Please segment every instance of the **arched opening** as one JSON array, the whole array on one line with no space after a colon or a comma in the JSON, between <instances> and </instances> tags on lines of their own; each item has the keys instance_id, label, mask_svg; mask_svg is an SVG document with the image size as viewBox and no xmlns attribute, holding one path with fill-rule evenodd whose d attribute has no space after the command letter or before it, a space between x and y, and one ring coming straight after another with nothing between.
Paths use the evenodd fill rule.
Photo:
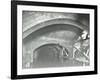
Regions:
<instances>
[{"instance_id":1,"label":"arched opening","mask_svg":"<svg viewBox=\"0 0 100 80\"><path fill-rule=\"evenodd\" d=\"M45 67L43 68L48 67L57 67L72 66L77 66L75 65L79 66L83 64L81 63L80 63L76 61L75 61L69 57L70 53L66 47L65 49L65 47L58 44L45 44L47 45L43 45L37 48L33 53L33 61L31 65L31 67L36 68L41 68Z\"/></svg>"},{"instance_id":2,"label":"arched opening","mask_svg":"<svg viewBox=\"0 0 100 80\"><path fill-rule=\"evenodd\" d=\"M78 62L72 59L71 59L73 55L73 45L74 43L77 39L82 33L83 29L82 29L79 27L73 26L75 25L63 24L51 24L53 25L48 25L42 28L37 29L39 30L34 31L26 37L23 39L23 43L27 49L28 50L30 51L29 55L31 56L29 57L25 56L29 59L25 62L30 64L32 64L27 67L35 67L33 68L41 67L39 68L44 67L54 67L58 66L56 67L64 66L62 67L67 66L81 66L82 64L82 62ZM56 54L54 50L54 46L57 46L57 42L58 43L63 47L65 47L68 52L71 55L67 56L70 58L68 59L69 58L65 58L63 57L58 59L57 55L54 54ZM58 51L57 53L61 55L62 48L59 53Z\"/></svg>"}]
</instances>

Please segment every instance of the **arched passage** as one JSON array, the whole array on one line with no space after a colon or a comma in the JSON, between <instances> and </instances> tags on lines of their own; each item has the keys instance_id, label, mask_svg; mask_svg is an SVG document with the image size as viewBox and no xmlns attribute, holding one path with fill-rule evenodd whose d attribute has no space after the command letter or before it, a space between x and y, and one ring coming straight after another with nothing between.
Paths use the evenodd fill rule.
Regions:
<instances>
[{"instance_id":1,"label":"arched passage","mask_svg":"<svg viewBox=\"0 0 100 80\"><path fill-rule=\"evenodd\" d=\"M24 47L27 48L28 51L30 51L29 55L31 56L27 58L29 58L30 59L26 62L34 62L32 61L33 59L34 50L41 46L48 44L56 44L58 43L67 48L68 48L68 50L71 54L72 52L72 48L73 42L76 38L77 39L78 36L81 35L81 34L83 30L87 30L88 32L87 26L82 25L84 24L79 23L76 21L68 19L56 19L52 20L46 21L42 23L40 23L38 24L33 27L30 28L25 30L23 33L23 44L27 45ZM27 52L26 53L27 55Z\"/></svg>"},{"instance_id":2,"label":"arched passage","mask_svg":"<svg viewBox=\"0 0 100 80\"><path fill-rule=\"evenodd\" d=\"M58 44L45 44L47 45L43 45L39 47L34 51L33 52L33 56L34 54L33 59L33 63L30 65L35 68L36 66L36 68L41 67L54 67L69 66L74 66L78 64L73 62L75 61L74 60L70 60L69 55L70 55L68 49L63 47L64 46L62 46Z\"/></svg>"}]
</instances>

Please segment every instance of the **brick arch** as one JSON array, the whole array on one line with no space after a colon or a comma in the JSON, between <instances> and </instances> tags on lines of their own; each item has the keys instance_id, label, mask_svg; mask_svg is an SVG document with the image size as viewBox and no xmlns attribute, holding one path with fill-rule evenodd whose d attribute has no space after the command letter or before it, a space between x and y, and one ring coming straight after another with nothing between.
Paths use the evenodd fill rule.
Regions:
<instances>
[{"instance_id":1,"label":"brick arch","mask_svg":"<svg viewBox=\"0 0 100 80\"><path fill-rule=\"evenodd\" d=\"M65 24L69 25L74 26L77 28L79 28L83 30L86 30L88 33L89 27L85 25L84 25L81 23L75 20L64 18L56 18L58 19L53 19L42 22L30 27L30 28L25 29L23 32L23 39L29 35L33 32L34 32L42 28L46 27L50 25L57 24ZM34 23L34 22L33 21L33 23Z\"/></svg>"}]
</instances>

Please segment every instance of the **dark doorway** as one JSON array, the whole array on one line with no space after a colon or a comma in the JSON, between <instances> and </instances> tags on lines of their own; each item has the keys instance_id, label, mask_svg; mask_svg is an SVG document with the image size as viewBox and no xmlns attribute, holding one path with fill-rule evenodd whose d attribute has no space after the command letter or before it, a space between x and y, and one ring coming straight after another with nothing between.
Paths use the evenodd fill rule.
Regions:
<instances>
[{"instance_id":1,"label":"dark doorway","mask_svg":"<svg viewBox=\"0 0 100 80\"><path fill-rule=\"evenodd\" d=\"M33 66L36 67L51 67L60 65L59 54L61 53L54 47L58 46L55 44L49 44L42 46L35 50L35 54L37 55L35 63L33 63ZM34 60L33 59L33 61L34 61Z\"/></svg>"}]
</instances>

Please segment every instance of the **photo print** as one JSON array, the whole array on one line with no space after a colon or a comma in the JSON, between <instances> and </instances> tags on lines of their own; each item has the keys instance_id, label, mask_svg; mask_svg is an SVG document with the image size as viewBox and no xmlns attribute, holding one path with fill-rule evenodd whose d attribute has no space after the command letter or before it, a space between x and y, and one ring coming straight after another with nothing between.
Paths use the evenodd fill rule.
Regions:
<instances>
[{"instance_id":1,"label":"photo print","mask_svg":"<svg viewBox=\"0 0 100 80\"><path fill-rule=\"evenodd\" d=\"M34 11L23 11L22 14L22 18L23 36L23 50L22 63L23 68L36 68L55 67L65 67L84 66L89 66L90 64L90 58L89 53L90 55L90 41L89 26L90 28L89 21L89 14L70 13L58 12L52 12ZM77 25L79 26L76 26Z\"/></svg>"}]
</instances>

